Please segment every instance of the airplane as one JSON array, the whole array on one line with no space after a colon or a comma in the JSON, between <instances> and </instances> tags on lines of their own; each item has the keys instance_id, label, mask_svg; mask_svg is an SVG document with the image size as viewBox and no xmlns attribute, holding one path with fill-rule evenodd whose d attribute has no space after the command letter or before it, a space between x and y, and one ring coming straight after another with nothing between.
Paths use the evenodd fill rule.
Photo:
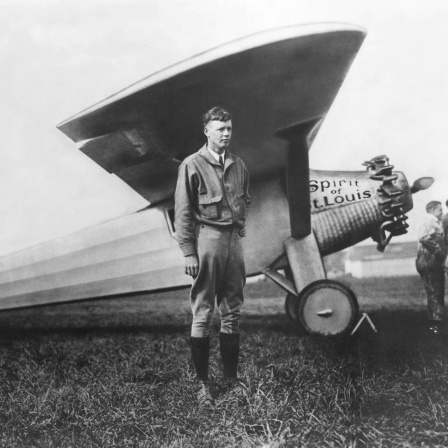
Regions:
<instances>
[{"instance_id":1,"label":"airplane","mask_svg":"<svg viewBox=\"0 0 448 448\"><path fill-rule=\"evenodd\" d=\"M250 191L252 203L247 223L247 237L243 239L247 276L264 274L286 291L286 312L299 326L312 334L337 335L349 332L355 325L359 311L355 294L345 284L327 278L322 258L372 237L382 252L392 237L407 233L406 213L412 209L412 194L431 186L433 179L425 176L410 185L402 172L396 171L385 154L364 162L365 169L358 171L317 171L309 168L309 150L366 35L364 28L349 24L319 23L278 28L248 36L217 47L155 73L59 124L58 129L79 145L79 149L106 170L126 183L147 200L148 206L139 212L0 258L0 310L190 286L191 280L184 272L183 257L177 245L174 221L174 195L178 167L182 160L200 148L204 142L201 115L216 104L232 112L234 128L231 149L245 161L251 175Z\"/></svg>"}]
</instances>

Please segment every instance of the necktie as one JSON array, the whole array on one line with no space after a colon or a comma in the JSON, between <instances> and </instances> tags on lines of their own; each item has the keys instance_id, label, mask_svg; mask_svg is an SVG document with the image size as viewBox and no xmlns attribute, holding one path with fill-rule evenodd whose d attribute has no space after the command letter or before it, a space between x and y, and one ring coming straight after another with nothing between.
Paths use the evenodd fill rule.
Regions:
<instances>
[{"instance_id":1,"label":"necktie","mask_svg":"<svg viewBox=\"0 0 448 448\"><path fill-rule=\"evenodd\" d=\"M224 164L223 157L221 154L219 157L219 162L222 167L224 167Z\"/></svg>"}]
</instances>

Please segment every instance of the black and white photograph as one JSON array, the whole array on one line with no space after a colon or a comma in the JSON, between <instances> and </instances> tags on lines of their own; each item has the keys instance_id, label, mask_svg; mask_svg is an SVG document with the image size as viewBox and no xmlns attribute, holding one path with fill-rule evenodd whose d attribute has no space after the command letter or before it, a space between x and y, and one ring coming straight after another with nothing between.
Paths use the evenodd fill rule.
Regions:
<instances>
[{"instance_id":1,"label":"black and white photograph","mask_svg":"<svg viewBox=\"0 0 448 448\"><path fill-rule=\"evenodd\" d=\"M448 75L448 2L440 1L229 0L221 3L202 0L0 0L0 371L0 446L7 448L143 448L448 447L448 318L445 300L448 269Z\"/></svg>"}]
</instances>

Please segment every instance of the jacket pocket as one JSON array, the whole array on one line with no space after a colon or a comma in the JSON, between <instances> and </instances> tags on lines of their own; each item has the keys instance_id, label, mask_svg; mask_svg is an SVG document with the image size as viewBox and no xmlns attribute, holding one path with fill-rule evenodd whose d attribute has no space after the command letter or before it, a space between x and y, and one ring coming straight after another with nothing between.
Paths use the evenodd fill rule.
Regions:
<instances>
[{"instance_id":1,"label":"jacket pocket","mask_svg":"<svg viewBox=\"0 0 448 448\"><path fill-rule=\"evenodd\" d=\"M219 207L222 197L221 195L217 195L219 196L209 197L210 196L199 197L199 210L202 217L206 219L215 219L219 218Z\"/></svg>"}]
</instances>

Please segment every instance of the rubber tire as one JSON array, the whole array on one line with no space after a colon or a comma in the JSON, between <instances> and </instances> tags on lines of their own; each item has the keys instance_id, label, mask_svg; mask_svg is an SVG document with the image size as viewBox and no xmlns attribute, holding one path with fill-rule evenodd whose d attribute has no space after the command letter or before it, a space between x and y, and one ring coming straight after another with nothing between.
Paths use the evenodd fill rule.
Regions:
<instances>
[{"instance_id":1,"label":"rubber tire","mask_svg":"<svg viewBox=\"0 0 448 448\"><path fill-rule=\"evenodd\" d=\"M296 301L300 300L299 299L298 297L293 294L289 293L288 293L285 300L285 309L287 317L293 322L297 322L296 305Z\"/></svg>"},{"instance_id":2,"label":"rubber tire","mask_svg":"<svg viewBox=\"0 0 448 448\"><path fill-rule=\"evenodd\" d=\"M299 294L295 310L297 317L297 321L301 327L309 334L325 336L335 336L348 333L355 326L359 312L359 306L355 295L351 289L345 285L334 280L318 280L307 285ZM312 321L310 316L314 316L312 308L313 304L312 299L316 305L316 300L320 300L319 306L331 306L332 311L337 304L336 313L328 317L323 317ZM328 294L329 290L333 291L338 295ZM321 292L324 292L323 296L319 297ZM328 323L328 329L323 324ZM329 319L327 322L323 319Z\"/></svg>"}]
</instances>

